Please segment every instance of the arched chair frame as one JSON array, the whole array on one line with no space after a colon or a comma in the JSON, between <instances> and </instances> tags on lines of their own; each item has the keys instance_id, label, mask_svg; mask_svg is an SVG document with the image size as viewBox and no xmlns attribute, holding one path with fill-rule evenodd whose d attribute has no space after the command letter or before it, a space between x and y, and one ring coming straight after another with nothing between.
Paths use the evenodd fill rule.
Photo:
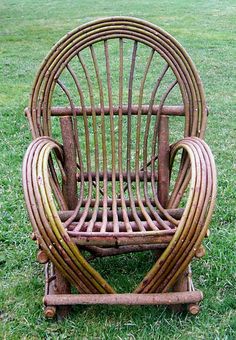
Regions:
<instances>
[{"instance_id":1,"label":"arched chair frame","mask_svg":"<svg viewBox=\"0 0 236 340\"><path fill-rule=\"evenodd\" d=\"M24 158L23 169L23 184L26 204L34 232L33 237L39 245L38 261L45 264L46 286L44 301L46 316L53 317L57 311L62 317L68 310L67 305L100 303L121 304L187 304L193 315L198 312L202 293L194 289L191 277L190 263L194 256L199 257L205 254L202 242L207 234L216 196L216 174L214 160L210 149L203 140L206 126L207 112L204 92L200 78L192 61L181 45L170 35L158 27L143 20L127 17L112 17L97 20L81 26L68 34L55 45L40 67L33 86L29 106L26 110L33 138ZM114 289L94 268L82 253L85 248L94 257L118 254L149 249L159 250L156 262L132 293L117 294ZM169 117L173 119L182 118L183 136L170 142ZM178 157L179 165L174 183L170 190L173 168ZM78 294L70 294L70 284L77 288ZM61 127L54 128L53 121L58 117ZM177 97L181 104L175 105L171 102ZM57 100L64 104L55 106ZM75 90L69 91L73 83ZM161 64L162 70L155 70ZM129 49L129 57L125 54Z\"/></svg>"}]
</instances>

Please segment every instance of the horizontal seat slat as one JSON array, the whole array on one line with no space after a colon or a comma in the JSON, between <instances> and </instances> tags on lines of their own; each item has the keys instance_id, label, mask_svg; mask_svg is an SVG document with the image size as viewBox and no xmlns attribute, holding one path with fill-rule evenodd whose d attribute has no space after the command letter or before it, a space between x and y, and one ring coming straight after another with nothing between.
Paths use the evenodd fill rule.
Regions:
<instances>
[{"instance_id":1,"label":"horizontal seat slat","mask_svg":"<svg viewBox=\"0 0 236 340\"><path fill-rule=\"evenodd\" d=\"M68 232L71 239L74 243L79 245L83 245L110 246L108 247L114 246L116 247L122 245L136 245L145 243L150 244L163 244L168 245L172 238L176 230L171 230L167 233L166 229L161 231L136 232L130 233L125 232L117 233L107 232L103 233L95 232L97 233L91 232L92 233L82 232Z\"/></svg>"},{"instance_id":2,"label":"horizontal seat slat","mask_svg":"<svg viewBox=\"0 0 236 340\"><path fill-rule=\"evenodd\" d=\"M124 233L127 235L127 232L126 227L124 222L119 222L119 232L115 233L118 237ZM98 221L94 223L92 234L97 233L101 234L100 230L102 226L102 221ZM113 222L109 220L106 224L106 231L104 234L110 233L114 234L113 229ZM140 231L135 221L130 221L129 223L132 228L132 232L138 232L140 235ZM142 221L141 223L142 225L146 230L148 232L153 230L151 229L146 221ZM74 228L76 227L77 223L76 224L75 222L70 224L67 228L68 230L73 232ZM84 222L82 229L81 227L81 232L87 232L86 230L87 226L88 228L89 222ZM153 221L153 223L159 230L156 231L163 231L159 229L159 224L155 221ZM167 225L170 225L169 221L165 221ZM175 228L170 228L174 233ZM169 232L169 228L168 230L163 230L167 232Z\"/></svg>"},{"instance_id":3,"label":"horizontal seat slat","mask_svg":"<svg viewBox=\"0 0 236 340\"><path fill-rule=\"evenodd\" d=\"M166 209L166 212L170 214L175 219L179 220L182 216L184 209L180 208L176 209ZM74 211L72 210L69 210L65 211L59 211L59 216L62 222L64 222L71 217ZM102 217L102 211L98 211L97 214L97 221L101 221ZM112 211L107 211L107 214L108 220L111 220L113 217ZM81 216L82 212L78 212L74 220L76 221L77 220L78 221ZM107 206L110 207L112 206L112 200L110 199L108 200L107 201ZM132 212L128 212L128 217L131 221L133 218ZM122 211L117 211L119 219L122 219ZM117 201L117 206L121 208L121 201L119 198ZM165 218L162 212L157 211L157 212L161 218ZM90 206L93 207L95 203L95 199L91 200ZM88 213L87 217L89 220L92 216L93 211L92 213ZM102 199L99 203L99 207L103 207L103 202ZM137 215L141 218L143 218L143 214L141 212ZM82 203L82 207L86 204L86 200L85 199ZM126 200L126 206L128 206L129 200Z\"/></svg>"}]
</instances>

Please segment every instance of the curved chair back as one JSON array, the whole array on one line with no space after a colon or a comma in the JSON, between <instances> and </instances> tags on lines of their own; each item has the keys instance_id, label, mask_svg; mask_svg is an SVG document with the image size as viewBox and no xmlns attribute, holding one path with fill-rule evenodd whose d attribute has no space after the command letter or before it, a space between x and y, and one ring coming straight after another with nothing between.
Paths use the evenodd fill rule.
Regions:
<instances>
[{"instance_id":1,"label":"curved chair back","mask_svg":"<svg viewBox=\"0 0 236 340\"><path fill-rule=\"evenodd\" d=\"M155 185L158 166L160 171L158 176L162 176L163 187L168 186L169 178L168 172L169 164L169 144L187 136L203 137L206 123L206 106L202 85L196 70L190 58L178 42L166 32L148 22L128 17L114 17L95 21L84 25L68 34L56 44L44 61L37 75L33 88L28 115L31 125L33 136L49 135L59 141L63 141L64 149L72 154L69 173L75 174L77 166L79 173L70 186L74 187L76 179L82 183L89 181L90 185L81 189L92 195L92 181L105 181L104 189L99 189L106 196L110 190L114 196L117 191L117 180L123 185L123 181L127 182L128 196L132 197L132 181L144 181L144 187L140 187L140 196L144 191L148 192ZM159 185L159 198L165 206L167 198ZM51 118L55 116L60 117L60 126L57 120ZM170 119L170 130L168 126L168 115ZM111 180L112 184L107 185Z\"/></svg>"}]
</instances>

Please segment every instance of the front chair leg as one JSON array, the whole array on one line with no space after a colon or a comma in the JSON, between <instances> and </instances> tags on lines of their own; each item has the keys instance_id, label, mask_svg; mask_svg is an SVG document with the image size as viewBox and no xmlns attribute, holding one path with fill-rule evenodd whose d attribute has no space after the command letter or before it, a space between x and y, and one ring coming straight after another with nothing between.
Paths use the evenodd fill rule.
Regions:
<instances>
[{"instance_id":1,"label":"front chair leg","mask_svg":"<svg viewBox=\"0 0 236 340\"><path fill-rule=\"evenodd\" d=\"M47 262L45 266L45 299L48 296L52 295L69 294L71 293L71 289L70 284L53 265L51 262ZM45 317L51 319L57 316L58 320L61 320L67 316L70 311L71 307L66 305L62 306L58 306L48 305L46 303L44 310Z\"/></svg>"},{"instance_id":2,"label":"front chair leg","mask_svg":"<svg viewBox=\"0 0 236 340\"><path fill-rule=\"evenodd\" d=\"M55 284L54 288L55 294L70 294L71 292L71 286L67 279L62 276L62 274L55 267ZM61 320L65 318L69 313L71 309L71 306L67 305L62 305L64 306L58 306L57 309L57 316L58 320Z\"/></svg>"},{"instance_id":3,"label":"front chair leg","mask_svg":"<svg viewBox=\"0 0 236 340\"><path fill-rule=\"evenodd\" d=\"M189 273L188 268L181 274L180 274L173 288L173 291L176 292L184 292L188 291L188 275ZM176 304L178 305L173 305L172 304L171 309L176 312L180 312L184 311L184 305L182 304Z\"/></svg>"},{"instance_id":4,"label":"front chair leg","mask_svg":"<svg viewBox=\"0 0 236 340\"><path fill-rule=\"evenodd\" d=\"M192 272L190 266L188 266L188 268L181 274L179 276L173 288L173 291L178 292L185 292L194 290L194 288L192 282ZM193 303L195 304L188 304L187 307L188 312L193 315L197 315L200 310L199 304L197 303ZM187 305L180 304L176 305L173 305L172 308L175 312L181 312L185 310L186 306Z\"/></svg>"}]
</instances>

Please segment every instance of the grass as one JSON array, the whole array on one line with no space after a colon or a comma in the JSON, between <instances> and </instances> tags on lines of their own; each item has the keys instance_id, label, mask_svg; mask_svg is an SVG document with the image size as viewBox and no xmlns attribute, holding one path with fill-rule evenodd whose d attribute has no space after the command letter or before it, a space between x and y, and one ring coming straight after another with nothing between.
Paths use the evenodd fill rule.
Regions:
<instances>
[{"instance_id":1,"label":"grass","mask_svg":"<svg viewBox=\"0 0 236 340\"><path fill-rule=\"evenodd\" d=\"M147 339L236 339L236 305L235 290L236 234L235 230L236 202L235 180L236 174L236 121L235 117L236 97L235 93L236 83L234 72L236 51L235 36L235 24L236 6L233 0L217 1L213 0L205 1L182 0L178 1L126 1L112 2L103 0L93 1L64 1L58 0L33 2L29 0L2 0L0 4L0 86L0 118L1 170L0 199L1 215L0 238L0 338L7 339ZM45 320L42 311L43 278L42 267L35 262L36 247L29 238L31 230L25 209L21 185L21 164L24 153L31 139L27 123L23 113L37 68L53 44L68 31L80 24L99 17L124 14L143 18L160 26L176 37L191 55L201 75L205 88L210 112L206 139L214 153L218 170L218 196L216 209L211 225L211 237L206 241L207 255L200 261L195 261L193 268L196 287L203 290L205 296L200 314L196 318L183 314L173 314L164 307L118 307L106 306L76 307L69 318L60 323ZM110 268L130 260L125 256L120 259L113 259ZM130 274L135 275L140 262L135 262L135 267ZM117 284L124 284L118 275ZM121 268L117 275L123 273Z\"/></svg>"}]
</instances>

